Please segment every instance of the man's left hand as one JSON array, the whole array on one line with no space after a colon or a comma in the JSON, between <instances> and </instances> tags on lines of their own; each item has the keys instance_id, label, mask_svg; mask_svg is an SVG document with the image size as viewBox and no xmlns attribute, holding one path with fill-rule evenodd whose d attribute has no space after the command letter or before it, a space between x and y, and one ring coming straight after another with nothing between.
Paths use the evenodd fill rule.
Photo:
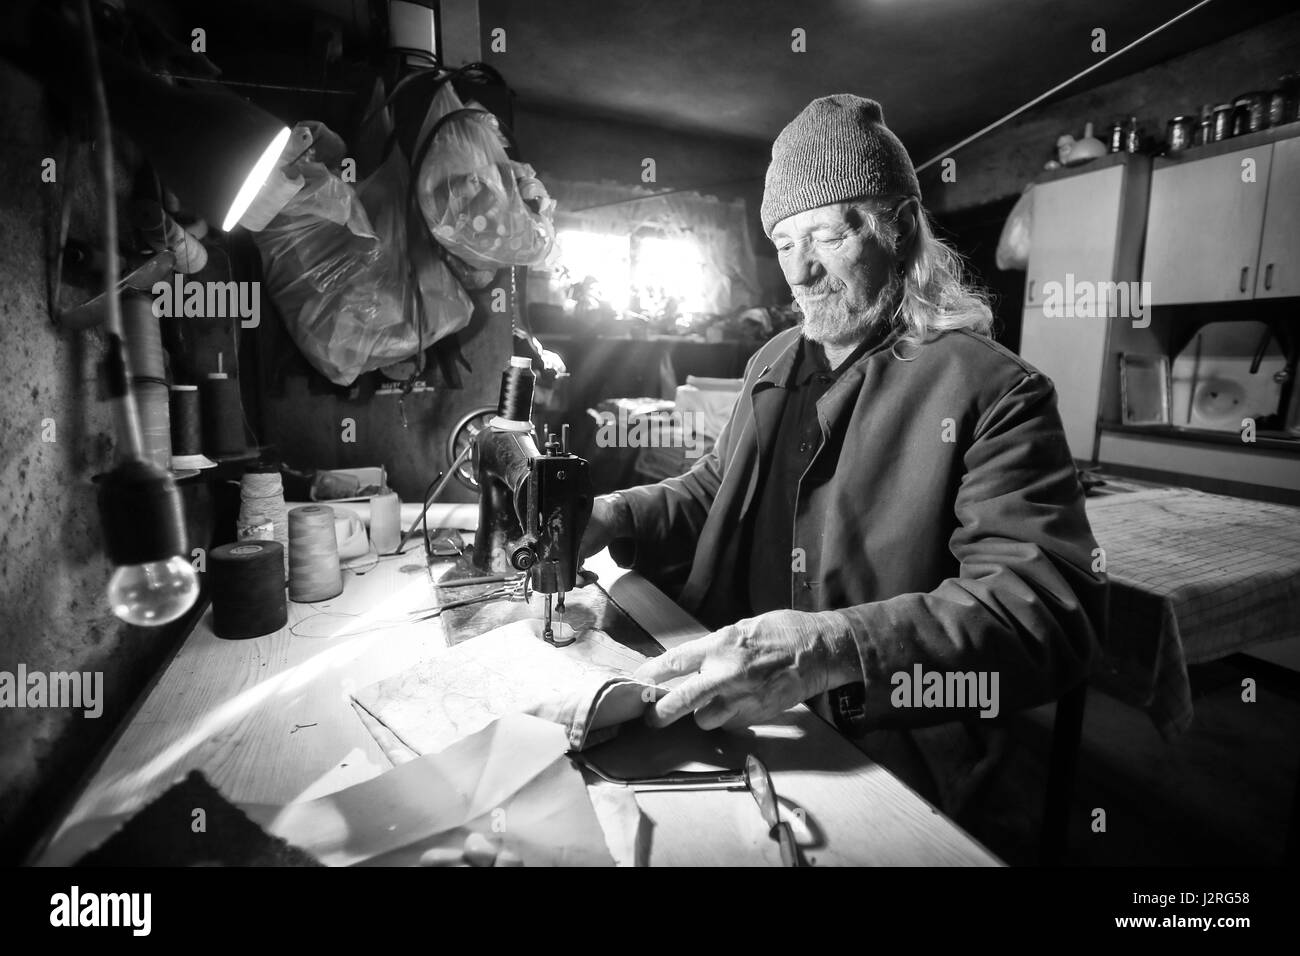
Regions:
<instances>
[{"instance_id":1,"label":"man's left hand","mask_svg":"<svg viewBox=\"0 0 1300 956\"><path fill-rule=\"evenodd\" d=\"M809 612L778 610L743 620L668 651L640 666L632 677L653 685L685 675L692 675L658 701L645 718L654 726L665 726L694 711L701 729L741 728L773 718L790 708L824 691L861 678L855 646L847 620L836 612Z\"/></svg>"}]
</instances>

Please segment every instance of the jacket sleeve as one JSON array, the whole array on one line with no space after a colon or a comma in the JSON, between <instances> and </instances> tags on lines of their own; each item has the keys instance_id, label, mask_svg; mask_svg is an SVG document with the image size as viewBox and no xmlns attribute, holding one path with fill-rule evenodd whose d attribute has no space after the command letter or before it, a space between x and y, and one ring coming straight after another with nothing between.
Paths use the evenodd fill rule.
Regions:
<instances>
[{"instance_id":1,"label":"jacket sleeve","mask_svg":"<svg viewBox=\"0 0 1300 956\"><path fill-rule=\"evenodd\" d=\"M975 716L970 709L960 713L924 708L892 706L891 695L903 683L890 680L899 672L962 671L997 674L997 702L1001 714L1052 700L1084 678L1103 633L1108 593L1104 573L1094 571L1099 553L1084 510L1084 495L1062 431L1052 382L1038 372L1027 373L985 412L964 455L965 471L955 498L957 526L950 539L950 550L960 564L959 572L927 593L913 593L839 610L850 622L866 685L865 724L877 727L917 725Z\"/></svg>"},{"instance_id":2,"label":"jacket sleeve","mask_svg":"<svg viewBox=\"0 0 1300 956\"><path fill-rule=\"evenodd\" d=\"M713 448L699 459L692 468L682 475L618 492L630 510L633 537L616 540L610 547L611 555L619 565L640 571L665 590L675 590L674 586L685 580L693 559L696 544L724 476L727 462L734 450L736 437L733 433L744 428L734 409ZM743 401L748 392L748 376L737 401Z\"/></svg>"}]
</instances>

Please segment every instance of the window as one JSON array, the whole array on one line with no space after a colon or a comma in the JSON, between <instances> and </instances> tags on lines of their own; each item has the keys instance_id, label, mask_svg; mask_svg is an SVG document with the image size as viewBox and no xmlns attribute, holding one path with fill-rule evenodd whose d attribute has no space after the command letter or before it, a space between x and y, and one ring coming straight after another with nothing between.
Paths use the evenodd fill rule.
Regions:
<instances>
[{"instance_id":1,"label":"window","mask_svg":"<svg viewBox=\"0 0 1300 956\"><path fill-rule=\"evenodd\" d=\"M567 283L576 284L591 276L599 282L600 298L619 312L635 308L644 314L660 312L669 299L675 300L677 313L695 313L705 310L705 264L697 242L689 237L672 237L651 233L629 237L570 229L557 232L561 264L568 272Z\"/></svg>"},{"instance_id":2,"label":"window","mask_svg":"<svg viewBox=\"0 0 1300 956\"><path fill-rule=\"evenodd\" d=\"M704 309L705 277L703 260L697 243L688 237L643 236L635 243L631 285L645 297L657 300L676 299L681 313L697 313Z\"/></svg>"},{"instance_id":3,"label":"window","mask_svg":"<svg viewBox=\"0 0 1300 956\"><path fill-rule=\"evenodd\" d=\"M556 234L560 250L560 264L569 272L568 281L574 284L579 283L589 276L594 277L599 283L602 298L619 311L628 308L631 288L630 241L628 237L587 232L576 230L561 230Z\"/></svg>"}]
</instances>

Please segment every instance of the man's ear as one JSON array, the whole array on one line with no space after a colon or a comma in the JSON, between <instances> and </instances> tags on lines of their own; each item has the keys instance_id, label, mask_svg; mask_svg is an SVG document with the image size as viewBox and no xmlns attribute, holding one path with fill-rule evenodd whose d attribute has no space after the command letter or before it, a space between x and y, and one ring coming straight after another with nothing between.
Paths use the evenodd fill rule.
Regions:
<instances>
[{"instance_id":1,"label":"man's ear","mask_svg":"<svg viewBox=\"0 0 1300 956\"><path fill-rule=\"evenodd\" d=\"M896 207L895 219L898 241L898 249L903 250L909 250L918 233L920 210L919 201L916 197L908 196Z\"/></svg>"}]
</instances>

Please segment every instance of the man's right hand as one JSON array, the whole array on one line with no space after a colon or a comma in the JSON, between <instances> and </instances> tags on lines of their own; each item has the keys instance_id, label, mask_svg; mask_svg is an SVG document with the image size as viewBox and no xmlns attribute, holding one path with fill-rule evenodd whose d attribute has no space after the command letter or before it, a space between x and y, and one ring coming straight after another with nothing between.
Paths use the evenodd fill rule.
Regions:
<instances>
[{"instance_id":1,"label":"man's right hand","mask_svg":"<svg viewBox=\"0 0 1300 956\"><path fill-rule=\"evenodd\" d=\"M621 537L631 537L633 530L630 508L622 497L616 494L598 496L594 499L591 516L586 527L580 547L580 559L584 560L604 549L614 540Z\"/></svg>"}]
</instances>

